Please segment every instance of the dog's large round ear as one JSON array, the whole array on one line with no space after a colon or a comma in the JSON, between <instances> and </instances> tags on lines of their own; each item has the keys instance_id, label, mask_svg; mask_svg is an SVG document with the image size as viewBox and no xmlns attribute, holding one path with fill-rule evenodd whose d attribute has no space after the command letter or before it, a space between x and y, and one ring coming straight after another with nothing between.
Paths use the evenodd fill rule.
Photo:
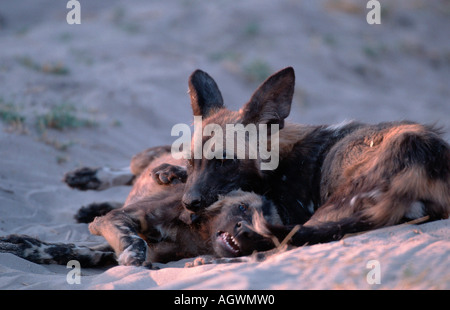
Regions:
<instances>
[{"instance_id":1,"label":"dog's large round ear","mask_svg":"<svg viewBox=\"0 0 450 310\"><path fill-rule=\"evenodd\" d=\"M288 67L281 70L271 76L259 86L259 88L255 91L250 100L240 111L242 118L243 124L247 124L251 123L258 124L279 124L281 130L284 125L284 119L289 115L295 87L295 75L293 67Z\"/></svg>"},{"instance_id":2,"label":"dog's large round ear","mask_svg":"<svg viewBox=\"0 0 450 310\"><path fill-rule=\"evenodd\" d=\"M223 99L220 91L216 83L212 77L205 72L201 70L195 70L191 75L188 82L189 88L189 92L191 100L191 104L194 116L202 116L205 118L212 114L216 111L224 107Z\"/></svg>"}]
</instances>

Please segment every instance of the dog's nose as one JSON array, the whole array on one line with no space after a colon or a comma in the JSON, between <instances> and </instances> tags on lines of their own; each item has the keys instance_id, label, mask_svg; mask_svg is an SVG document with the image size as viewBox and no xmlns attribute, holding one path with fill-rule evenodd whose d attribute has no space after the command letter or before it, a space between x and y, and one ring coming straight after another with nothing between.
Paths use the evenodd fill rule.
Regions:
<instances>
[{"instance_id":1,"label":"dog's nose","mask_svg":"<svg viewBox=\"0 0 450 310\"><path fill-rule=\"evenodd\" d=\"M247 221L243 220L236 223L235 228L238 232L242 232L247 233L251 231L251 230Z\"/></svg>"},{"instance_id":2,"label":"dog's nose","mask_svg":"<svg viewBox=\"0 0 450 310\"><path fill-rule=\"evenodd\" d=\"M182 201L185 208L193 212L196 212L200 210L202 206L202 202L200 197L199 195L185 194L183 197Z\"/></svg>"},{"instance_id":3,"label":"dog's nose","mask_svg":"<svg viewBox=\"0 0 450 310\"><path fill-rule=\"evenodd\" d=\"M251 238L254 234L254 232L248 222L244 220L240 221L235 224L235 236L241 238Z\"/></svg>"},{"instance_id":4,"label":"dog's nose","mask_svg":"<svg viewBox=\"0 0 450 310\"><path fill-rule=\"evenodd\" d=\"M193 200L188 203L185 203L185 206L187 209L192 211L195 212L199 211L201 208L201 200L197 199Z\"/></svg>"}]
</instances>

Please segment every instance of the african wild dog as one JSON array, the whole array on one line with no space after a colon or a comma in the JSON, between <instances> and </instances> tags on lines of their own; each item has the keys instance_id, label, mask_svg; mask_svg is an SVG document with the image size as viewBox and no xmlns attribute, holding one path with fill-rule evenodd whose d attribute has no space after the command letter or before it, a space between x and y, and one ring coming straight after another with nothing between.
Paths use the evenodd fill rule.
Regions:
<instances>
[{"instance_id":1,"label":"african wild dog","mask_svg":"<svg viewBox=\"0 0 450 310\"><path fill-rule=\"evenodd\" d=\"M64 264L73 259L78 260L83 267L96 267L114 264L116 257L119 264L151 267L154 262L166 262L203 255L209 255L213 257L234 257L251 254L255 251L265 251L274 248L279 242L267 228L272 227L277 228L277 236L282 237L289 233L283 230L280 219L273 204L260 195L238 190L229 193L205 209L194 224L187 224L179 218L184 210L181 201L184 185L178 184L171 187L169 191L162 191L122 208L113 210L104 216L98 217L88 226L91 233L103 236L111 248L102 246L96 249L70 244L44 242L28 236L14 235L0 237L0 252L11 253L33 262L45 264Z\"/></svg>"},{"instance_id":2,"label":"african wild dog","mask_svg":"<svg viewBox=\"0 0 450 310\"><path fill-rule=\"evenodd\" d=\"M90 233L104 237L108 244L92 248L70 244L45 242L29 236L21 235L12 235L0 237L0 252L11 253L33 262L45 264L66 264L71 260L78 260L83 267L95 267L115 264L151 267L154 262L167 262L202 255L209 255L213 257L231 257L248 255L256 251L264 251L274 248L279 242L267 227L277 227L280 232L277 236L283 237L283 229L278 227L282 224L275 207L270 201L259 195L238 190L221 197L213 204L197 214L195 224L191 220L191 213L182 206L181 199L185 188L182 175L183 168L176 166L180 161L174 160L166 147L156 147L147 150L133 157L131 167L136 179L133 187L125 203L120 208L111 208L111 204L92 205L88 208L82 208L76 219L93 219L89 226ZM75 173L71 173L72 180L78 178L77 184L87 181L92 183L93 178L85 173L87 169L78 169ZM100 212L105 215L93 218L91 212ZM98 169L88 169L91 171L103 171ZM103 175L99 182L107 179ZM171 186L159 186L163 183Z\"/></svg>"},{"instance_id":3,"label":"african wild dog","mask_svg":"<svg viewBox=\"0 0 450 310\"><path fill-rule=\"evenodd\" d=\"M450 211L450 147L441 137L440 131L433 127L405 121L399 122L389 122L372 125L352 121L330 126L310 126L285 122L285 118L289 115L295 82L294 70L290 66L269 77L255 92L249 101L238 111L231 111L225 108L220 91L215 82L207 73L197 70L189 78L189 90L194 116L203 116L203 125L218 124L225 132L227 124L278 124L281 129L279 133L279 166L272 171L258 169L261 159L188 159L185 193L182 198L183 204L187 209L196 212L213 203L222 195L237 189L263 194L275 204L284 225L304 224L296 236L294 243L300 244L314 240L319 242L337 239L347 232L361 231L399 223L404 220L427 216L431 219L447 218Z\"/></svg>"},{"instance_id":4,"label":"african wild dog","mask_svg":"<svg viewBox=\"0 0 450 310\"><path fill-rule=\"evenodd\" d=\"M274 248L277 243L269 230L272 226L276 229L280 229L279 237L285 237L286 233L281 227L281 221L274 206L270 201L259 195L238 190L231 192L203 210L195 223L187 224L179 218L184 209L181 203L181 199L183 192L183 184L172 186L169 195L165 192L143 199L124 208L115 210L102 217L98 217L88 226L91 233L103 236L113 248L118 256L118 263L124 265L147 265L152 262L167 262L207 254L219 257L232 257L252 254L255 251L264 251Z\"/></svg>"}]
</instances>

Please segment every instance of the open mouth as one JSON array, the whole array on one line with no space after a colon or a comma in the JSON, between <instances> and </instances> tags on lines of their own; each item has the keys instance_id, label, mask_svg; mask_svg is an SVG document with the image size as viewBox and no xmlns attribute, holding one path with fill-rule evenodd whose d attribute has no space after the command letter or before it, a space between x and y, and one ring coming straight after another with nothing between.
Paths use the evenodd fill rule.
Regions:
<instances>
[{"instance_id":1,"label":"open mouth","mask_svg":"<svg viewBox=\"0 0 450 310\"><path fill-rule=\"evenodd\" d=\"M217 238L220 243L224 246L224 248L228 250L235 255L238 255L240 252L240 248L237 242L233 236L227 232L219 231L217 234Z\"/></svg>"}]
</instances>

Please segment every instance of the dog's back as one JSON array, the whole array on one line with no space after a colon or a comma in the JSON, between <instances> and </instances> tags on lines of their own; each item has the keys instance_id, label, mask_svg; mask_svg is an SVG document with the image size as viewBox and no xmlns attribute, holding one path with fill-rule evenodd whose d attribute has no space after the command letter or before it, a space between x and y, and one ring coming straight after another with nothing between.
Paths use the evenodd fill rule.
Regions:
<instances>
[{"instance_id":1,"label":"dog's back","mask_svg":"<svg viewBox=\"0 0 450 310\"><path fill-rule=\"evenodd\" d=\"M390 122L376 125L367 125L346 135L330 149L321 167L320 197L323 204L312 217L316 221L336 221L355 214L364 218L376 227L396 224L403 220L413 219L427 215L432 219L447 218L450 211L450 147L441 137L439 132L432 127L410 122Z\"/></svg>"}]
</instances>

